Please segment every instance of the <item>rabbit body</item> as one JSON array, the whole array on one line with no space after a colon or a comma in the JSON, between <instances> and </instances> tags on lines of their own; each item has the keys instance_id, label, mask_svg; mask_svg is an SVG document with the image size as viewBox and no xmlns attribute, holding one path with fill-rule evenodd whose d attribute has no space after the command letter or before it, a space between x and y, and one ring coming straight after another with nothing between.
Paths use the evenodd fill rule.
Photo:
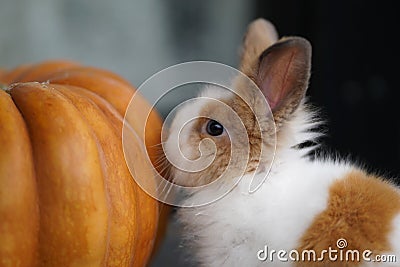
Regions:
<instances>
[{"instance_id":1,"label":"rabbit body","mask_svg":"<svg viewBox=\"0 0 400 267\"><path fill-rule=\"evenodd\" d=\"M170 135L166 143L166 151L174 157L179 157L171 136L181 135L182 151L188 158L195 159L199 152L198 144L205 139L214 140L214 146L203 145L203 155L215 148L215 160L204 172L186 172L172 167L173 179L184 185L202 185L217 178L229 164L228 157L235 145L241 153L232 154L234 165L241 161L247 164L243 175L240 180L227 195L209 204L190 208L181 208L178 212L178 218L184 227L185 243L184 247L200 266L400 266L400 190L387 180L368 174L353 164L327 157L322 159L310 160L307 155L310 150L297 146L307 141L314 141L319 134L312 131L318 123L314 113L308 109L304 95L308 85L311 60L310 44L302 38L285 38L278 40L273 26L265 20L257 20L251 24L245 39L240 70L258 85L257 91L251 91L248 83L240 79L234 81L235 92L242 92L247 105L232 92L221 92L211 86L202 93L203 98L219 100L238 114L245 127L246 139L239 133L235 142L229 143L229 131L234 135L238 129L235 120L212 103L197 102L184 106L177 114L171 126ZM207 187L186 197L183 201L184 207L193 203L203 203L216 189ZM268 176L257 191L249 192L249 185L254 176ZM276 127L271 127L271 121L264 118L266 111L258 101L262 98L268 102ZM394 256L385 262L377 262L377 256ZM250 150L241 149L243 139L249 141ZM185 124L184 116L200 118ZM272 133L276 133L276 147L272 141ZM315 257L309 256L310 251L315 252ZM262 165L258 170L254 165ZM271 168L262 168L271 164Z\"/></svg>"},{"instance_id":2,"label":"rabbit body","mask_svg":"<svg viewBox=\"0 0 400 267\"><path fill-rule=\"evenodd\" d=\"M271 171L263 185L254 193L247 192L251 175L244 176L236 187L222 199L205 206L193 208L181 208L178 212L178 220L184 225L186 242L185 249L194 252L195 259L203 266L350 266L343 260L329 263L328 255L321 255L321 250L330 248L338 250L337 241L344 238L348 243L348 249L359 249L360 260L355 262L353 266L400 266L398 262L377 263L363 261L361 253L366 250L374 250L382 245L378 241L388 242L388 251L379 251L380 254L394 255L400 260L400 211L392 212L389 220L381 221L386 208L397 205L392 200L399 201L400 192L397 192L397 200L392 198L396 190L389 183L367 175L358 168L348 163L328 159L311 161L295 149L288 148L278 152ZM348 191L343 191L343 212L351 212L351 215L342 214L339 206L336 214L326 216L328 221L325 225L314 225L316 219L327 210L332 197L332 187L339 182L348 183ZM316 250L316 262L290 261L289 252L296 249L300 253L306 248ZM377 192L366 190L350 179L355 176L361 183L363 179L373 179L384 185L384 189ZM282 250L288 253L279 260L276 253L263 261L259 259L257 253L264 249L266 245L270 252ZM186 203L199 203L211 193L206 190L202 190L186 199ZM363 233L375 222L380 222L375 226L377 231ZM377 240L376 234L386 235ZM386 194L387 189L391 194ZM380 197L384 199L376 201ZM265 254L260 255L265 258Z\"/></svg>"}]
</instances>

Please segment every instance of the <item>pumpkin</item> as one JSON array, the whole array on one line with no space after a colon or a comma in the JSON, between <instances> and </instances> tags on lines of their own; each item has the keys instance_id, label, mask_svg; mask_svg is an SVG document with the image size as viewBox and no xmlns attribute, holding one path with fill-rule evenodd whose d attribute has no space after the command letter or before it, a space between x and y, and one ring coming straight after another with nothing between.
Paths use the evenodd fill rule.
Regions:
<instances>
[{"instance_id":1,"label":"pumpkin","mask_svg":"<svg viewBox=\"0 0 400 267\"><path fill-rule=\"evenodd\" d=\"M61 60L44 62L32 65L23 65L12 70L0 72L0 82L4 90L0 91L0 266L145 266L149 260L156 237L160 206L156 200L146 194L134 181L124 159L121 137L124 113L135 90L126 80L111 72L97 68L82 66L77 63ZM130 142L137 159L143 162L143 168L134 170L135 175L147 176L151 184L154 173L145 160L146 155L140 145L143 137L148 148L152 148L160 142L161 119L155 111L151 112L146 125L146 137L141 134L146 121L144 112L150 107L143 97L129 122L131 127ZM156 158L155 151L149 150L151 159Z\"/></svg>"}]
</instances>

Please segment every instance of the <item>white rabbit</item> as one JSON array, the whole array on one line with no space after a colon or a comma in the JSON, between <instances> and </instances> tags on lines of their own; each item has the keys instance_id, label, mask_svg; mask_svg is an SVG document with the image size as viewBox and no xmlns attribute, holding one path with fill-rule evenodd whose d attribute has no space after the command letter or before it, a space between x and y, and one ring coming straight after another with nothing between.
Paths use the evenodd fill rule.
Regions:
<instances>
[{"instance_id":1,"label":"white rabbit","mask_svg":"<svg viewBox=\"0 0 400 267\"><path fill-rule=\"evenodd\" d=\"M200 186L216 180L224 171L233 157L234 164L245 163L244 175L239 183L224 197L207 205L190 208L181 208L178 212L178 219L183 225L186 242L184 247L200 266L400 266L400 191L389 181L367 173L351 163L330 158L310 160L307 155L310 150L298 145L308 141L314 141L321 134L312 131L318 123L315 113L308 108L305 99L311 69L311 44L301 37L288 37L278 40L274 27L262 18L250 24L244 42L240 70L256 83L260 93L269 103L276 127L271 127L271 120L263 119L266 113L250 84L239 78L234 81L234 91L243 94L244 100L231 92L209 85L200 96L218 100L230 107L240 118L246 130L249 148L242 153L231 155L232 149L241 149L243 142L230 142L227 128L233 132L239 127L230 115L213 103L198 101L182 107L177 113L170 127L170 136L165 143L165 151L180 161L171 136L179 135L180 146L185 157L192 160L199 157L199 143L207 139L212 140L214 144L203 142L201 152L213 151L214 161L202 171L188 172L171 166L174 182L186 186ZM183 203L201 203L212 193L213 188L205 188L184 198ZM252 193L248 189L252 177L264 176L269 174L258 190ZM236 174L234 169L222 178L228 180ZM188 114L196 119L186 123ZM276 152L272 139L276 134Z\"/></svg>"}]
</instances>

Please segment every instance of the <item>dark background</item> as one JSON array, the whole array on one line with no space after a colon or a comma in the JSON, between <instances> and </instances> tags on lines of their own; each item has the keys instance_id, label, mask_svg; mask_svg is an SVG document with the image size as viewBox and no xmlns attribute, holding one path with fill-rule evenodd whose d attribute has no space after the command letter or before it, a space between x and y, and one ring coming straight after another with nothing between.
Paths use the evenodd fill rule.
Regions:
<instances>
[{"instance_id":1,"label":"dark background","mask_svg":"<svg viewBox=\"0 0 400 267\"><path fill-rule=\"evenodd\" d=\"M313 57L312 78L308 94L312 103L322 108L322 113L327 122L328 135L323 139L323 150L336 152L343 157L349 156L369 169L390 177L400 176L400 129L398 93L398 43L397 38L399 23L397 9L390 1L339 1L295 0L273 1L257 0L253 16L268 18L277 26L280 35L300 35L310 40L313 46Z\"/></svg>"}]
</instances>

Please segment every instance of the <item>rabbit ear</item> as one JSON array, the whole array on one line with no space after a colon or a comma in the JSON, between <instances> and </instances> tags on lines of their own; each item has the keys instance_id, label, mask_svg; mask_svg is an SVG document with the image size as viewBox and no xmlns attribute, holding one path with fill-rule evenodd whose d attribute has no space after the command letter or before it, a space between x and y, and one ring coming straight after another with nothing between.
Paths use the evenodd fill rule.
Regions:
<instances>
[{"instance_id":1,"label":"rabbit ear","mask_svg":"<svg viewBox=\"0 0 400 267\"><path fill-rule=\"evenodd\" d=\"M276 31L274 26L268 21L261 18L254 21L249 25L246 33L244 38L242 52L241 57L240 70L247 75L250 76L254 73L254 69L258 64L259 57L262 52L278 40L278 35Z\"/></svg>"},{"instance_id":2,"label":"rabbit ear","mask_svg":"<svg viewBox=\"0 0 400 267\"><path fill-rule=\"evenodd\" d=\"M266 98L277 122L281 122L287 119L297 108L304 97L307 88L310 75L311 61L311 44L306 40L299 37L292 37L288 38L284 38L264 51L259 58L259 62L253 77L253 79L260 89Z\"/></svg>"}]
</instances>

